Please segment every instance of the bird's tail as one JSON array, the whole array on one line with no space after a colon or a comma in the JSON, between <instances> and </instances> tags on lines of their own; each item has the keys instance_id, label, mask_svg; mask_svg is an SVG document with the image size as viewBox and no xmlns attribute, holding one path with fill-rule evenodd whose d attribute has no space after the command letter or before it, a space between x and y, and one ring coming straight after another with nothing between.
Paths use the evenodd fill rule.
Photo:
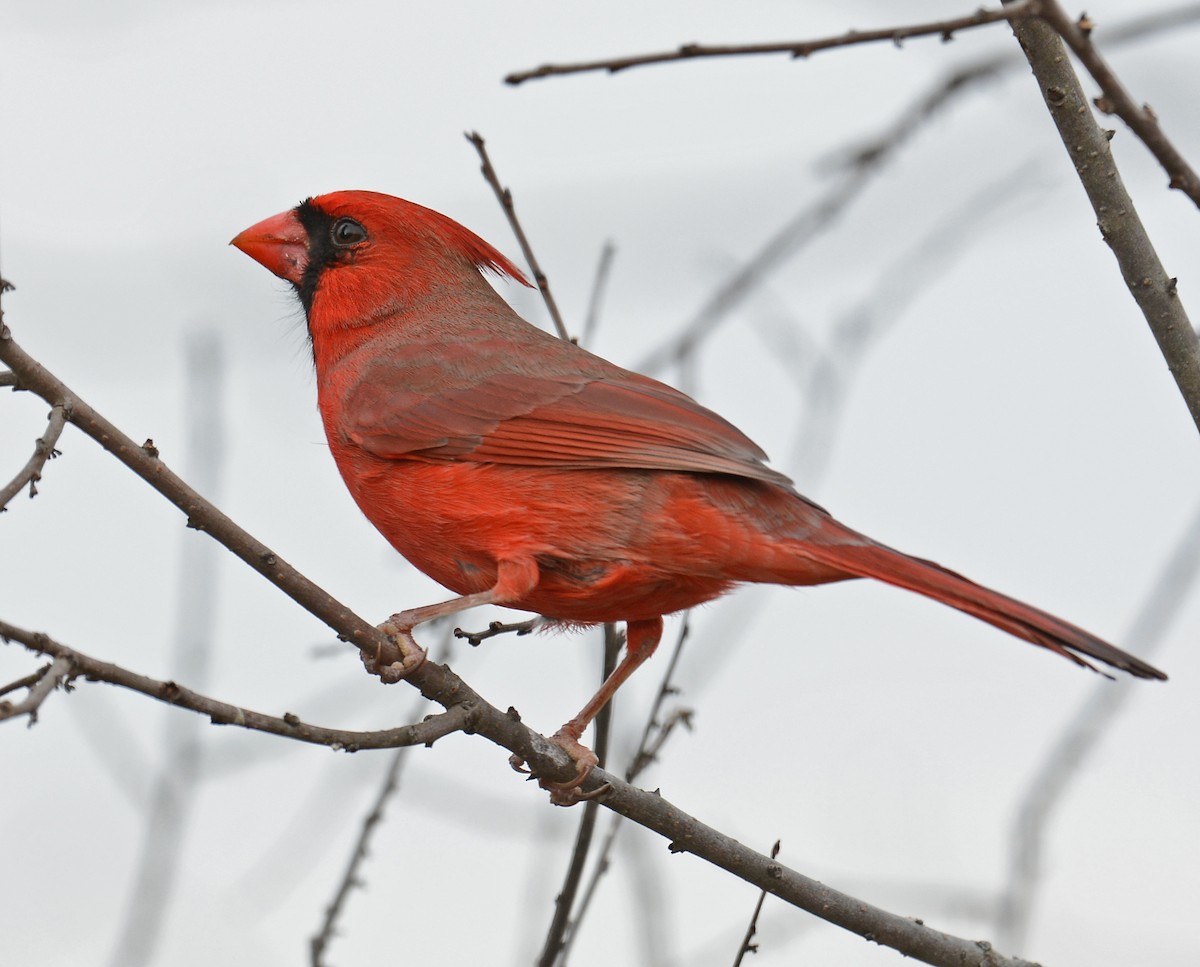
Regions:
<instances>
[{"instance_id":1,"label":"bird's tail","mask_svg":"<svg viewBox=\"0 0 1200 967\"><path fill-rule=\"evenodd\" d=\"M1088 659L1094 659L1140 678L1164 680L1168 677L1156 668L1078 627L1041 610L982 586L931 561L913 557L875 542L827 518L816 534L811 534L799 542L799 555L806 560L797 563L796 584L812 583L804 578L815 566L843 571L847 577L868 577L922 594L962 611L1020 638L1055 652L1083 666L1099 671Z\"/></svg>"}]
</instances>

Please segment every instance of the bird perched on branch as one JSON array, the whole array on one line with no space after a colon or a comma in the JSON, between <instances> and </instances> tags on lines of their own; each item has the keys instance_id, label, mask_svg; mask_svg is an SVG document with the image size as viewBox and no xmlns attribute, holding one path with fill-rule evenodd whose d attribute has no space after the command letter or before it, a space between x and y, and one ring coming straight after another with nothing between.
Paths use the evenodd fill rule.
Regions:
<instances>
[{"instance_id":1,"label":"bird perched on branch","mask_svg":"<svg viewBox=\"0 0 1200 967\"><path fill-rule=\"evenodd\" d=\"M333 458L361 511L406 559L460 597L393 615L386 629L410 640L414 625L479 604L503 605L573 624L626 621L626 655L595 696L553 736L580 767L575 782L545 785L557 801L569 802L596 759L579 741L591 719L660 642L664 616L711 600L744 581L808 586L866 576L925 595L1089 668L1093 659L1142 678L1166 679L1161 671L1064 620L981 586L932 562L896 551L850 529L794 490L788 478L767 466L764 451L728 422L676 389L613 364L520 319L483 276L486 271L529 285L518 268L489 244L446 216L402 199L366 191L343 191L312 198L239 234L231 243L294 286L306 314L316 371L319 407Z\"/></svg>"}]
</instances>

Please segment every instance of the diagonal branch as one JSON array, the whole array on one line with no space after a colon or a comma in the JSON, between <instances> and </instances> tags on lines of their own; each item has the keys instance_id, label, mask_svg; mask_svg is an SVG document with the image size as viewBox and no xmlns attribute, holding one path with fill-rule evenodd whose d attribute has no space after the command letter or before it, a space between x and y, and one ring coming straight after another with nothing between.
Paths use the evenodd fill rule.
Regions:
<instances>
[{"instance_id":1,"label":"diagonal branch","mask_svg":"<svg viewBox=\"0 0 1200 967\"><path fill-rule=\"evenodd\" d=\"M722 45L686 44L672 51L621 57L569 64L546 64L534 69L511 73L505 77L505 83L515 86L529 80L551 76L597 71L613 73L631 68L653 64L707 58L771 54L788 54L794 59L806 58L816 52L834 48L888 41L899 47L906 39L938 35L944 42L953 39L954 34L962 30L1032 16L1036 0L1019 0L1000 9L980 9L970 15L930 22L864 31L852 30L839 35L802 41L776 42L742 45Z\"/></svg>"},{"instance_id":2,"label":"diagonal branch","mask_svg":"<svg viewBox=\"0 0 1200 967\"><path fill-rule=\"evenodd\" d=\"M1057 33L1041 19L1013 22L1013 30L1034 73L1051 116L1095 212L1103 238L1113 251L1127 286L1146 319L1196 425L1200 429L1200 342L1176 290L1176 280L1167 274L1126 189L1111 154L1108 135L1098 126Z\"/></svg>"}]
</instances>

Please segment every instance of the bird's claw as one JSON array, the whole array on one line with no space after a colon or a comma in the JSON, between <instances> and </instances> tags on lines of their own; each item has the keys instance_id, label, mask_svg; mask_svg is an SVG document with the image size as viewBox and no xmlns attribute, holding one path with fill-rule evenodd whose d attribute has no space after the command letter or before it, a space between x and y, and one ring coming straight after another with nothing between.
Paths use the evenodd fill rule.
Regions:
<instances>
[{"instance_id":1,"label":"bird's claw","mask_svg":"<svg viewBox=\"0 0 1200 967\"><path fill-rule=\"evenodd\" d=\"M392 647L380 646L373 655L363 652L359 654L369 673L377 676L386 684L393 684L407 677L417 670L426 661L427 651L417 644L411 633L412 625L401 620L409 613L403 611L377 627L385 635Z\"/></svg>"},{"instance_id":2,"label":"bird's claw","mask_svg":"<svg viewBox=\"0 0 1200 967\"><path fill-rule=\"evenodd\" d=\"M558 781L538 777L538 785L550 794L552 804L571 807L581 801L604 797L613 790L611 784L606 783L596 789L586 793L580 792L580 788L598 763L598 756L580 742L578 734L567 725L550 737L552 742L564 751L577 766L576 775L568 781ZM509 765L516 771L533 777L524 760L516 755L509 758Z\"/></svg>"}]
</instances>

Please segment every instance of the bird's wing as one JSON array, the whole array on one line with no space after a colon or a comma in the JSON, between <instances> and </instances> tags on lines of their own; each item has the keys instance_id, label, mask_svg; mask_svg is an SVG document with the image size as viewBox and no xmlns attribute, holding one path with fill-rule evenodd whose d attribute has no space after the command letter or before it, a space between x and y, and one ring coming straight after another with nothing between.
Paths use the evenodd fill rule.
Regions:
<instances>
[{"instance_id":1,"label":"bird's wing","mask_svg":"<svg viewBox=\"0 0 1200 967\"><path fill-rule=\"evenodd\" d=\"M790 487L790 479L766 466L766 453L730 423L681 392L656 381L625 370L564 342L560 351L521 356L521 347L491 340L456 346L445 344L428 353L410 346L384 356L361 375L346 398L346 424L351 440L376 456L434 461L469 461L569 469L634 468L732 474Z\"/></svg>"}]
</instances>

